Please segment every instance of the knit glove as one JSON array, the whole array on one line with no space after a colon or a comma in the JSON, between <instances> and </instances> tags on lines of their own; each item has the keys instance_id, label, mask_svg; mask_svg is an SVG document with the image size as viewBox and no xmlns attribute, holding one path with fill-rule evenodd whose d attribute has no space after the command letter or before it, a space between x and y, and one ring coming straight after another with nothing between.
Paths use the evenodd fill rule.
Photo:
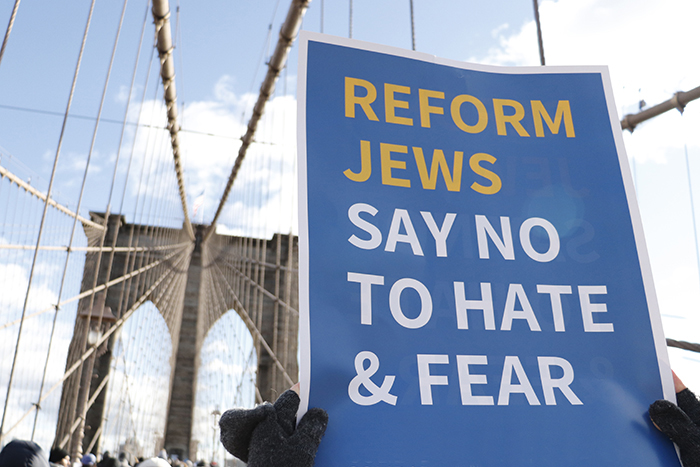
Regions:
<instances>
[{"instance_id":1,"label":"knit glove","mask_svg":"<svg viewBox=\"0 0 700 467\"><path fill-rule=\"evenodd\" d=\"M304 415L296 428L296 414L300 400L298 395L292 390L286 390L273 405L267 402L252 409L235 409L227 411L220 417L221 442L232 455L247 463L249 467L312 467L319 444L325 432L329 415L322 409L312 408Z\"/></svg>"},{"instance_id":2,"label":"knit glove","mask_svg":"<svg viewBox=\"0 0 700 467\"><path fill-rule=\"evenodd\" d=\"M649 414L652 422L680 448L681 460L684 467L700 467L700 403L694 394L687 388L677 393L677 405L665 400L658 400L649 407Z\"/></svg>"}]
</instances>

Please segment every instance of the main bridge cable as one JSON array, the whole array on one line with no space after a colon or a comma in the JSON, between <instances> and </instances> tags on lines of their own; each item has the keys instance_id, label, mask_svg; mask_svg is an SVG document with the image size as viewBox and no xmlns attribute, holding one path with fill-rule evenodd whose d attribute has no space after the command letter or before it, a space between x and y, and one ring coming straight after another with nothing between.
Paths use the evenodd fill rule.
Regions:
<instances>
[{"instance_id":1,"label":"main bridge cable","mask_svg":"<svg viewBox=\"0 0 700 467\"><path fill-rule=\"evenodd\" d=\"M170 14L168 0L154 0L152 12L156 26L157 46L161 64L161 74L164 90L164 97L167 109L168 127L170 135L174 163L179 189L184 218L184 228L190 239L194 241L195 237L189 216L180 152L178 132L179 128L177 108L177 98L175 82L175 69L172 54L173 48L169 18Z\"/></svg>"},{"instance_id":2,"label":"main bridge cable","mask_svg":"<svg viewBox=\"0 0 700 467\"><path fill-rule=\"evenodd\" d=\"M222 212L236 177L250 145L267 102L274 92L274 87L281 71L285 66L293 42L301 26L303 16L311 0L293 0L291 4L286 18L280 30L280 36L274 52L268 64L268 70L265 78L261 86L259 96L254 108L236 160L233 167L219 205L210 225L207 230L203 240L208 240L215 231L217 221Z\"/></svg>"}]
</instances>

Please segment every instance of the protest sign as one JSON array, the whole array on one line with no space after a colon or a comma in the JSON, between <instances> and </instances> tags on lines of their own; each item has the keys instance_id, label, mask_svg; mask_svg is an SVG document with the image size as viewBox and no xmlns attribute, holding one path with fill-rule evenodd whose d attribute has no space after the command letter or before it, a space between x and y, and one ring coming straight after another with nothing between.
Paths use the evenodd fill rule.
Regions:
<instances>
[{"instance_id":1,"label":"protest sign","mask_svg":"<svg viewBox=\"0 0 700 467\"><path fill-rule=\"evenodd\" d=\"M645 412L651 402L674 393L633 187L606 67L490 67L438 59L432 56L304 32L300 41L299 118L301 384L302 408L323 407L331 419L317 458L316 466L521 466L604 465L679 466L672 444L653 428Z\"/></svg>"}]
</instances>

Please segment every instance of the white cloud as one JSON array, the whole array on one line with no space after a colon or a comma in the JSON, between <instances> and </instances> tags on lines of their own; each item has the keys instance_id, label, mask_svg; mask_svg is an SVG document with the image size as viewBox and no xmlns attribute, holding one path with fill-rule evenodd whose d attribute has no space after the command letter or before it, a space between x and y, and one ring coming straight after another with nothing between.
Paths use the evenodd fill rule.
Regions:
<instances>
[{"instance_id":1,"label":"white cloud","mask_svg":"<svg viewBox=\"0 0 700 467\"><path fill-rule=\"evenodd\" d=\"M273 98L267 105L257 130L254 141L248 149L245 160L238 173L233 188L219 222L219 232L246 235L270 236L278 231L289 232L291 223L297 220L293 216L296 185L294 167L296 156L296 100L289 96ZM246 133L247 115L257 99L257 95L236 96L229 88L230 78L224 77L217 83L215 95L220 100L193 102L187 105L182 115L183 129L180 138L188 201L190 209L195 198L204 192L205 201L194 221L198 223L208 223L216 210L240 147L240 138ZM231 219L246 219L244 228L231 223Z\"/></svg>"},{"instance_id":2,"label":"white cloud","mask_svg":"<svg viewBox=\"0 0 700 467\"><path fill-rule=\"evenodd\" d=\"M639 101L643 99L650 106L671 98L674 92L688 90L700 85L700 62L694 59L696 46L700 41L700 32L684 18L697 18L700 14L700 3L692 0L671 0L664 2L649 0L618 0L614 2L607 0L547 0L540 3L540 12L546 61L547 65L605 65L609 67L619 117L639 111ZM678 148L686 144L700 148L698 132L687 129L700 127L700 111L693 109L700 106L700 102L693 102L688 107L682 119L677 111L639 126L633 135L626 134L625 141L629 156L641 161L663 161L667 156L667 147ZM517 31L501 29L498 46L492 48L485 57L472 57L470 61L499 65L539 65L535 23L533 19Z\"/></svg>"},{"instance_id":3,"label":"white cloud","mask_svg":"<svg viewBox=\"0 0 700 467\"><path fill-rule=\"evenodd\" d=\"M214 87L214 99L190 102L179 112L178 120L182 129L179 133L180 152L191 217L195 199L204 191L204 202L193 221L207 224L213 216L226 184L241 144L240 138L245 134L249 114L257 98L257 94L236 95L231 89L233 78L224 75ZM144 174L141 183L136 182L141 176L132 176L130 193L133 197L140 190L142 195L150 189L149 175L153 178L163 164L172 165L172 154L169 148L169 140L165 130L148 131L141 127L137 134L132 171L138 174L143 166ZM283 98L268 103L263 120L271 113L278 114L277 108L285 107L289 115L290 129L277 137L273 146L267 139L262 145L262 121L255 139L248 152L252 153L260 146L278 147L284 136L294 135L295 104L293 99ZM160 100L145 102L139 120L142 125L165 126L165 107ZM178 189L172 176L171 187L162 194L156 192L152 196L172 197L172 190ZM235 186L245 186L244 176L239 176ZM154 163L149 162L154 151L157 155ZM148 152L149 158L144 167L144 156ZM131 119L137 119L135 113ZM160 149L153 149L158 144Z\"/></svg>"},{"instance_id":4,"label":"white cloud","mask_svg":"<svg viewBox=\"0 0 700 467\"><path fill-rule=\"evenodd\" d=\"M493 38L497 38L502 35L505 31L509 30L510 26L508 23L505 23L500 25L496 28L491 31L491 35Z\"/></svg>"},{"instance_id":5,"label":"white cloud","mask_svg":"<svg viewBox=\"0 0 700 467\"><path fill-rule=\"evenodd\" d=\"M695 59L700 32L693 22L700 14L700 2L693 0L670 0L663 2L652 0L544 0L539 3L546 61L547 65L606 65L609 69L619 118L639 111L642 99L648 107L669 99L678 91L687 91L700 85L700 61ZM688 176L684 159L686 149L693 161L700 149L700 100L688 104L683 115L674 110L639 125L633 133L623 132L627 155L632 161L637 189L665 332L668 337L696 342L700 321L692 311L698 298L698 275L688 193ZM498 28L499 42L483 57L472 57L470 61L499 65L539 65L535 22L531 20L516 31L506 28ZM697 388L700 380L695 377L700 359L690 352L673 350L671 354L673 366ZM691 172L691 178L697 178L697 171Z\"/></svg>"},{"instance_id":6,"label":"white cloud","mask_svg":"<svg viewBox=\"0 0 700 467\"><path fill-rule=\"evenodd\" d=\"M23 305L29 280L29 275L26 267L17 264L5 263L0 265L0 281L3 285L3 292L0 296L0 308L4 310L13 310L19 319ZM27 305L27 313L38 311L56 304L57 300L57 295L44 284L33 283L32 288ZM12 315L8 312L7 317Z\"/></svg>"},{"instance_id":7,"label":"white cloud","mask_svg":"<svg viewBox=\"0 0 700 467\"><path fill-rule=\"evenodd\" d=\"M64 371L69 342L72 335L72 326L66 322L75 316L69 317L64 313L59 317L49 353L49 338L53 317L53 312L38 318L31 318L25 321L17 350L14 379L6 416L6 428L14 426L24 414L30 411L39 398L39 391L44 375L44 365L49 357L42 396L61 379ZM26 288L26 272L22 267L14 265L0 265L0 278L7 287L3 289L3 295L0 299L0 309L13 311L6 314L7 322L20 317ZM42 445L50 445L53 438L61 390L59 386L43 403L35 439ZM19 324L0 330L0 355L4 355L0 362L0 386L6 389L9 384L9 378L18 339ZM30 297L28 313L37 309L37 299L42 305L44 300L55 301L54 295L43 287L36 287ZM30 415L12 431L12 436L27 439L31 436L35 414ZM4 404L6 395L5 390L0 395L0 404ZM7 280L14 275L18 278L14 283Z\"/></svg>"},{"instance_id":8,"label":"white cloud","mask_svg":"<svg viewBox=\"0 0 700 467\"><path fill-rule=\"evenodd\" d=\"M121 84L123 85L120 85L118 91L115 95L114 98L115 102L121 103L124 104L128 101L129 95L129 87L125 85Z\"/></svg>"}]
</instances>

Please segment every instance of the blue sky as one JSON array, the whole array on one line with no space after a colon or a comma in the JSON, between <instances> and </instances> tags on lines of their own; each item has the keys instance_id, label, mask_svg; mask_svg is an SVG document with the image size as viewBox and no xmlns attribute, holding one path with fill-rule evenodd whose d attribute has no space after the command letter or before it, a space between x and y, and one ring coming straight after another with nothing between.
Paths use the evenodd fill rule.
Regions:
<instances>
[{"instance_id":1,"label":"blue sky","mask_svg":"<svg viewBox=\"0 0 700 467\"><path fill-rule=\"evenodd\" d=\"M237 144L265 71L265 62L272 50L288 7L288 2L241 2L173 0L171 18L176 44L177 89L183 129L220 135L207 137L185 131L183 145L190 198L196 197L206 187L204 217L213 213L237 148ZM640 99L652 104L665 99L675 92L697 86L698 66L688 59L699 36L690 25L682 24L698 7L689 0L673 0L661 6L652 1L561 0L540 2L545 48L548 65L609 65L620 115L638 110ZM17 110L8 106L63 114L89 4L86 0L75 2L27 2L21 5L8 48L0 68L0 147L36 172L34 186L42 186L36 175L48 181L62 117ZM414 1L417 50L445 58L503 65L539 64L531 1L499 0L485 4L443 0L438 2ZM122 2L97 3L71 113L77 116L96 116ZM411 48L409 0L353 0L353 38L404 48ZM139 33L146 9L142 1L129 3L102 118L119 122L123 116ZM64 191L67 205L75 202L76 185L94 126L92 120L70 119L59 165L62 182L57 187L59 200ZM86 209L104 210L108 200L102 187L110 178L121 126L105 121L100 126L87 190L91 193ZM632 138L626 137L629 153L639 162L666 163L666 149L684 147L678 139L690 136L677 127L677 114L647 132L640 128ZM313 1L304 18L303 29L343 36L349 35L349 2L344 0ZM278 84L276 97L295 96L297 47L293 47L287 69ZM152 37L150 12L134 99L140 99ZM161 91L150 90L157 79L152 72L146 99L160 98ZM10 1L0 9L0 22L9 17ZM125 141L134 136L130 126ZM130 121L137 115L132 109Z\"/></svg>"}]
</instances>

